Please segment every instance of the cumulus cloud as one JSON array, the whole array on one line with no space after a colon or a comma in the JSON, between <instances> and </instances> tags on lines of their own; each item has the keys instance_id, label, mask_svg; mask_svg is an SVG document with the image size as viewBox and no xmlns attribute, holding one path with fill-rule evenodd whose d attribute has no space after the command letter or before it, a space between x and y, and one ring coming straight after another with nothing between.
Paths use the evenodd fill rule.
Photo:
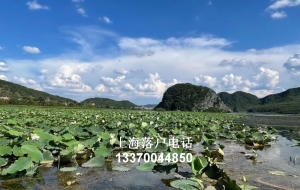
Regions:
<instances>
[{"instance_id":1,"label":"cumulus cloud","mask_svg":"<svg viewBox=\"0 0 300 190\"><path fill-rule=\"evenodd\" d=\"M9 71L9 69L5 63L4 62L0 62L0 72L3 71L1 72Z\"/></svg>"},{"instance_id":2,"label":"cumulus cloud","mask_svg":"<svg viewBox=\"0 0 300 190\"><path fill-rule=\"evenodd\" d=\"M133 91L135 90L133 86L131 84L127 83L125 84L124 84L123 88L124 90Z\"/></svg>"},{"instance_id":3,"label":"cumulus cloud","mask_svg":"<svg viewBox=\"0 0 300 190\"><path fill-rule=\"evenodd\" d=\"M254 62L250 60L242 59L234 59L230 60L222 60L219 64L219 66L227 67L226 66L237 68L243 68L241 67L250 68L255 68L259 67L264 64L260 62Z\"/></svg>"},{"instance_id":4,"label":"cumulus cloud","mask_svg":"<svg viewBox=\"0 0 300 190\"><path fill-rule=\"evenodd\" d=\"M78 7L77 12L83 16L83 17L87 17L87 15L84 9L83 8L79 8Z\"/></svg>"},{"instance_id":5,"label":"cumulus cloud","mask_svg":"<svg viewBox=\"0 0 300 190\"><path fill-rule=\"evenodd\" d=\"M0 75L0 79L2 80L9 81L5 75Z\"/></svg>"},{"instance_id":6,"label":"cumulus cloud","mask_svg":"<svg viewBox=\"0 0 300 190\"><path fill-rule=\"evenodd\" d=\"M14 82L18 83L25 86L36 90L43 91L43 89L35 80L31 79L32 78L27 79L23 77L16 77L15 75L14 80Z\"/></svg>"},{"instance_id":7,"label":"cumulus cloud","mask_svg":"<svg viewBox=\"0 0 300 190\"><path fill-rule=\"evenodd\" d=\"M300 0L276 0L273 4L268 7L269 10L275 10L287 7L291 7L298 6L300 5Z\"/></svg>"},{"instance_id":8,"label":"cumulus cloud","mask_svg":"<svg viewBox=\"0 0 300 190\"><path fill-rule=\"evenodd\" d=\"M114 23L107 17L105 16L102 17L100 17L99 20L101 20L108 24Z\"/></svg>"},{"instance_id":9,"label":"cumulus cloud","mask_svg":"<svg viewBox=\"0 0 300 190\"><path fill-rule=\"evenodd\" d=\"M118 86L122 83L124 82L125 76L123 75L121 76L120 76L114 79L109 77L101 77L100 81L101 80L106 86Z\"/></svg>"},{"instance_id":10,"label":"cumulus cloud","mask_svg":"<svg viewBox=\"0 0 300 190\"><path fill-rule=\"evenodd\" d=\"M283 65L284 68L288 71L294 73L300 73L300 54L295 54L294 56L289 58Z\"/></svg>"},{"instance_id":11,"label":"cumulus cloud","mask_svg":"<svg viewBox=\"0 0 300 190\"><path fill-rule=\"evenodd\" d=\"M44 76L44 87L49 89L58 88L62 89L66 91L81 92L89 92L93 89L88 85L84 84L80 75L80 73L84 73L87 72L87 66L83 65L74 65L76 66L70 65L63 65L55 72L57 73L46 73Z\"/></svg>"},{"instance_id":12,"label":"cumulus cloud","mask_svg":"<svg viewBox=\"0 0 300 190\"><path fill-rule=\"evenodd\" d=\"M230 75L224 75L226 76L222 77L221 82L222 80L222 84L228 88L235 90L238 89L238 86L243 83L242 77L240 76L235 76L232 74L228 74Z\"/></svg>"},{"instance_id":13,"label":"cumulus cloud","mask_svg":"<svg viewBox=\"0 0 300 190\"><path fill-rule=\"evenodd\" d=\"M101 84L100 84L96 86L95 91L98 92L107 92L107 87L105 85Z\"/></svg>"},{"instance_id":14,"label":"cumulus cloud","mask_svg":"<svg viewBox=\"0 0 300 190\"><path fill-rule=\"evenodd\" d=\"M287 17L287 14L283 11L277 11L273 13L272 12L271 17L275 19L279 19Z\"/></svg>"},{"instance_id":15,"label":"cumulus cloud","mask_svg":"<svg viewBox=\"0 0 300 190\"><path fill-rule=\"evenodd\" d=\"M29 53L36 54L37 54L41 53L39 49L40 48L28 46L23 46L23 50Z\"/></svg>"},{"instance_id":16,"label":"cumulus cloud","mask_svg":"<svg viewBox=\"0 0 300 190\"><path fill-rule=\"evenodd\" d=\"M167 89L169 87L173 85L178 83L179 82L175 79L174 79L170 82L163 82L160 77L158 73L152 74L150 72L149 77L150 78L145 79L144 83L142 84L137 84L136 89L136 94L143 96L149 96L158 98L162 98L163 94Z\"/></svg>"},{"instance_id":17,"label":"cumulus cloud","mask_svg":"<svg viewBox=\"0 0 300 190\"><path fill-rule=\"evenodd\" d=\"M215 87L217 83L217 78L209 76L199 75L201 76L194 77L194 79L193 79L196 84L202 85L210 87Z\"/></svg>"},{"instance_id":18,"label":"cumulus cloud","mask_svg":"<svg viewBox=\"0 0 300 190\"><path fill-rule=\"evenodd\" d=\"M37 0L33 0L35 1L30 1L26 3L28 6L30 10L41 10L42 9L49 10L49 7L48 6L44 6L37 3Z\"/></svg>"},{"instance_id":19,"label":"cumulus cloud","mask_svg":"<svg viewBox=\"0 0 300 190\"><path fill-rule=\"evenodd\" d=\"M260 84L261 88L265 88L270 89L275 88L275 87L279 82L279 74L278 72L274 70L261 67L259 70L260 70L260 73L258 75L254 76L254 79Z\"/></svg>"}]
</instances>

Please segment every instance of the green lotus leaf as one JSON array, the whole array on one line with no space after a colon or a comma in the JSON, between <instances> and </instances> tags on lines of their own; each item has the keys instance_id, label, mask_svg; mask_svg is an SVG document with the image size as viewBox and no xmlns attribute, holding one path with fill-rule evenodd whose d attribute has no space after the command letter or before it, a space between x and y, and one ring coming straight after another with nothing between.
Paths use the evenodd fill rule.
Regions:
<instances>
[{"instance_id":1,"label":"green lotus leaf","mask_svg":"<svg viewBox=\"0 0 300 190\"><path fill-rule=\"evenodd\" d=\"M8 160L4 158L1 158L0 156L0 167L5 166L8 162Z\"/></svg>"},{"instance_id":2,"label":"green lotus leaf","mask_svg":"<svg viewBox=\"0 0 300 190\"><path fill-rule=\"evenodd\" d=\"M70 140L74 139L74 136L68 133L66 135L65 133L62 137L66 140Z\"/></svg>"},{"instance_id":3,"label":"green lotus leaf","mask_svg":"<svg viewBox=\"0 0 300 190\"><path fill-rule=\"evenodd\" d=\"M93 147L94 144L100 140L99 137L95 136L91 138L84 141L82 141L82 144L89 147Z\"/></svg>"},{"instance_id":4,"label":"green lotus leaf","mask_svg":"<svg viewBox=\"0 0 300 190\"><path fill-rule=\"evenodd\" d=\"M105 132L101 132L99 135L99 137L100 137L105 140L109 139L110 137L110 133L106 131Z\"/></svg>"},{"instance_id":5,"label":"green lotus leaf","mask_svg":"<svg viewBox=\"0 0 300 190\"><path fill-rule=\"evenodd\" d=\"M103 166L105 162L105 158L102 156L97 156L91 159L87 162L81 165L83 167L101 167Z\"/></svg>"},{"instance_id":6,"label":"green lotus leaf","mask_svg":"<svg viewBox=\"0 0 300 190\"><path fill-rule=\"evenodd\" d=\"M43 159L43 155L42 153L37 146L31 145L22 145L21 150L24 154L28 154L28 157L30 157L32 161L37 162L41 161Z\"/></svg>"},{"instance_id":7,"label":"green lotus leaf","mask_svg":"<svg viewBox=\"0 0 300 190\"><path fill-rule=\"evenodd\" d=\"M17 121L13 119L8 119L7 122L7 124L12 125L16 125L17 123Z\"/></svg>"},{"instance_id":8,"label":"green lotus leaf","mask_svg":"<svg viewBox=\"0 0 300 190\"><path fill-rule=\"evenodd\" d=\"M22 132L19 132L11 129L7 132L11 135L14 136L21 136L25 133Z\"/></svg>"},{"instance_id":9,"label":"green lotus leaf","mask_svg":"<svg viewBox=\"0 0 300 190\"><path fill-rule=\"evenodd\" d=\"M34 164L36 165L32 164L27 170L26 168L26 174L27 176L31 176L34 175L39 166L37 165L39 164Z\"/></svg>"},{"instance_id":10,"label":"green lotus leaf","mask_svg":"<svg viewBox=\"0 0 300 190\"><path fill-rule=\"evenodd\" d=\"M53 135L48 133L40 132L41 133L36 133L39 137L38 141L41 142L48 142L52 140L56 140L56 137Z\"/></svg>"},{"instance_id":11,"label":"green lotus leaf","mask_svg":"<svg viewBox=\"0 0 300 190\"><path fill-rule=\"evenodd\" d=\"M98 156L102 156L106 157L111 155L112 150L107 148L106 146L102 145L94 151L95 155Z\"/></svg>"},{"instance_id":12,"label":"green lotus leaf","mask_svg":"<svg viewBox=\"0 0 300 190\"><path fill-rule=\"evenodd\" d=\"M202 157L203 156L199 156L194 158L193 159L193 160L191 164L192 170L195 175L201 174L204 169L205 169L208 164L208 160L207 162L206 158Z\"/></svg>"},{"instance_id":13,"label":"green lotus leaf","mask_svg":"<svg viewBox=\"0 0 300 190\"><path fill-rule=\"evenodd\" d=\"M112 167L112 170L117 171L125 172L130 171L130 168L123 166L116 166Z\"/></svg>"},{"instance_id":14,"label":"green lotus leaf","mask_svg":"<svg viewBox=\"0 0 300 190\"><path fill-rule=\"evenodd\" d=\"M98 126L93 126L89 128L88 128L90 132L94 134L95 135L97 135L101 133L101 131L102 133L104 129L102 128L104 127Z\"/></svg>"},{"instance_id":15,"label":"green lotus leaf","mask_svg":"<svg viewBox=\"0 0 300 190\"><path fill-rule=\"evenodd\" d=\"M169 184L173 187L176 188L183 190L197 190L202 189L198 182L193 181L189 180L175 180L177 181L173 181Z\"/></svg>"},{"instance_id":16,"label":"green lotus leaf","mask_svg":"<svg viewBox=\"0 0 300 190\"><path fill-rule=\"evenodd\" d=\"M65 167L58 169L63 172L70 172L75 171L79 168L75 167Z\"/></svg>"},{"instance_id":17,"label":"green lotus leaf","mask_svg":"<svg viewBox=\"0 0 300 190\"><path fill-rule=\"evenodd\" d=\"M0 146L0 156L9 155L11 155L12 151L12 148L9 146Z\"/></svg>"},{"instance_id":18,"label":"green lotus leaf","mask_svg":"<svg viewBox=\"0 0 300 190\"><path fill-rule=\"evenodd\" d=\"M40 162L40 164L52 164L54 162L54 158L51 152L47 150L43 152L43 158Z\"/></svg>"},{"instance_id":19,"label":"green lotus leaf","mask_svg":"<svg viewBox=\"0 0 300 190\"><path fill-rule=\"evenodd\" d=\"M22 152L21 147L19 147L15 145L14 144L13 150L13 154L18 157L25 155L24 154L24 152Z\"/></svg>"},{"instance_id":20,"label":"green lotus leaf","mask_svg":"<svg viewBox=\"0 0 300 190\"><path fill-rule=\"evenodd\" d=\"M19 171L25 170L29 168L30 168L30 167L32 163L32 161L30 157L19 157L17 161L16 161L7 168L2 170L2 175L13 174Z\"/></svg>"},{"instance_id":21,"label":"green lotus leaf","mask_svg":"<svg viewBox=\"0 0 300 190\"><path fill-rule=\"evenodd\" d=\"M149 162L147 163L145 163L141 165L137 166L136 167L137 170L144 171L152 171L154 167L156 164L157 163Z\"/></svg>"}]
</instances>

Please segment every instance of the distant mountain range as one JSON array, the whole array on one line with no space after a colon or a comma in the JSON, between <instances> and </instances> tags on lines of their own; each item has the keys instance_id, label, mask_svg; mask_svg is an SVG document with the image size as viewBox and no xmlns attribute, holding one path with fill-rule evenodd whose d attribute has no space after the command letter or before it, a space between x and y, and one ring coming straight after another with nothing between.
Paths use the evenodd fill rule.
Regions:
<instances>
[{"instance_id":1,"label":"distant mountain range","mask_svg":"<svg viewBox=\"0 0 300 190\"><path fill-rule=\"evenodd\" d=\"M129 108L138 107L135 104L127 100L118 101L106 98L90 98L81 102L80 104L85 105L92 105L97 107L110 108Z\"/></svg>"},{"instance_id":2,"label":"distant mountain range","mask_svg":"<svg viewBox=\"0 0 300 190\"><path fill-rule=\"evenodd\" d=\"M232 94L226 92L222 92L218 94L218 95L226 105L236 112L244 111L253 112L269 112L285 114L300 114L300 87L296 88L292 88L280 93L269 95L263 98L259 98L249 93L239 91Z\"/></svg>"},{"instance_id":3,"label":"distant mountain range","mask_svg":"<svg viewBox=\"0 0 300 190\"><path fill-rule=\"evenodd\" d=\"M150 108L156 108L156 104L137 105L127 100L118 101L106 98L90 98L85 100L80 103L71 99L28 88L21 85L10 82L4 80L0 80L0 104L23 105L32 105L55 106L67 105L70 106L87 106L85 105L107 108L135 108L139 107ZM269 95L263 98L259 98L256 96L246 92L238 91L232 94L224 92L217 94L221 101L234 112L265 112L297 114L300 113L300 87L298 88L292 88L280 93Z\"/></svg>"}]
</instances>

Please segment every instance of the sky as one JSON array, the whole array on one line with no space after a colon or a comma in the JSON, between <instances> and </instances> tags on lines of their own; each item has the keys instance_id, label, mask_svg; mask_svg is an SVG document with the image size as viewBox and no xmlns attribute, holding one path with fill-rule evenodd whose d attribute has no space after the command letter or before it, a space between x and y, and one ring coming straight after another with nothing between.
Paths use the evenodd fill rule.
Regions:
<instances>
[{"instance_id":1,"label":"sky","mask_svg":"<svg viewBox=\"0 0 300 190\"><path fill-rule=\"evenodd\" d=\"M244 91L262 97L300 86L300 0L233 0L229 1L219 0L115 0L62 0L58 1L48 0L1 0L0 13L0 79L23 85L30 88L73 99L80 102L87 98L99 97L117 100L128 100L138 105L159 103L165 91L171 86L178 83L191 83L197 85L206 86L217 92L227 92Z\"/></svg>"}]
</instances>

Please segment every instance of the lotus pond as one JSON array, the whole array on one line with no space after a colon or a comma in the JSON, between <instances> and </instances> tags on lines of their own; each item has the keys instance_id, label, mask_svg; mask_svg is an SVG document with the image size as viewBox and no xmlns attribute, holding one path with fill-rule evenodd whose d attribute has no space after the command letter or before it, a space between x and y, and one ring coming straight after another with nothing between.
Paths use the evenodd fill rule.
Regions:
<instances>
[{"instance_id":1,"label":"lotus pond","mask_svg":"<svg viewBox=\"0 0 300 190\"><path fill-rule=\"evenodd\" d=\"M239 115L229 114L189 112L163 112L147 111L76 109L34 108L2 107L0 114L0 189L177 189L295 189L299 189L300 166L297 158L300 154L300 142L296 135L294 139L288 139L280 135L276 129L267 125L243 124ZM156 142L156 146L145 148L140 141L146 138ZM118 155L126 154L137 156L134 162L124 162L124 156L118 159ZM154 162L149 161L145 155L158 155L163 152L162 157ZM300 130L295 127L287 132L293 134L298 134ZM192 155L191 160L181 159L183 155ZM133 139L140 139L134 144L139 146L132 146ZM174 142L178 142L178 146L174 147ZM190 146L180 146L185 144Z\"/></svg>"}]
</instances>

